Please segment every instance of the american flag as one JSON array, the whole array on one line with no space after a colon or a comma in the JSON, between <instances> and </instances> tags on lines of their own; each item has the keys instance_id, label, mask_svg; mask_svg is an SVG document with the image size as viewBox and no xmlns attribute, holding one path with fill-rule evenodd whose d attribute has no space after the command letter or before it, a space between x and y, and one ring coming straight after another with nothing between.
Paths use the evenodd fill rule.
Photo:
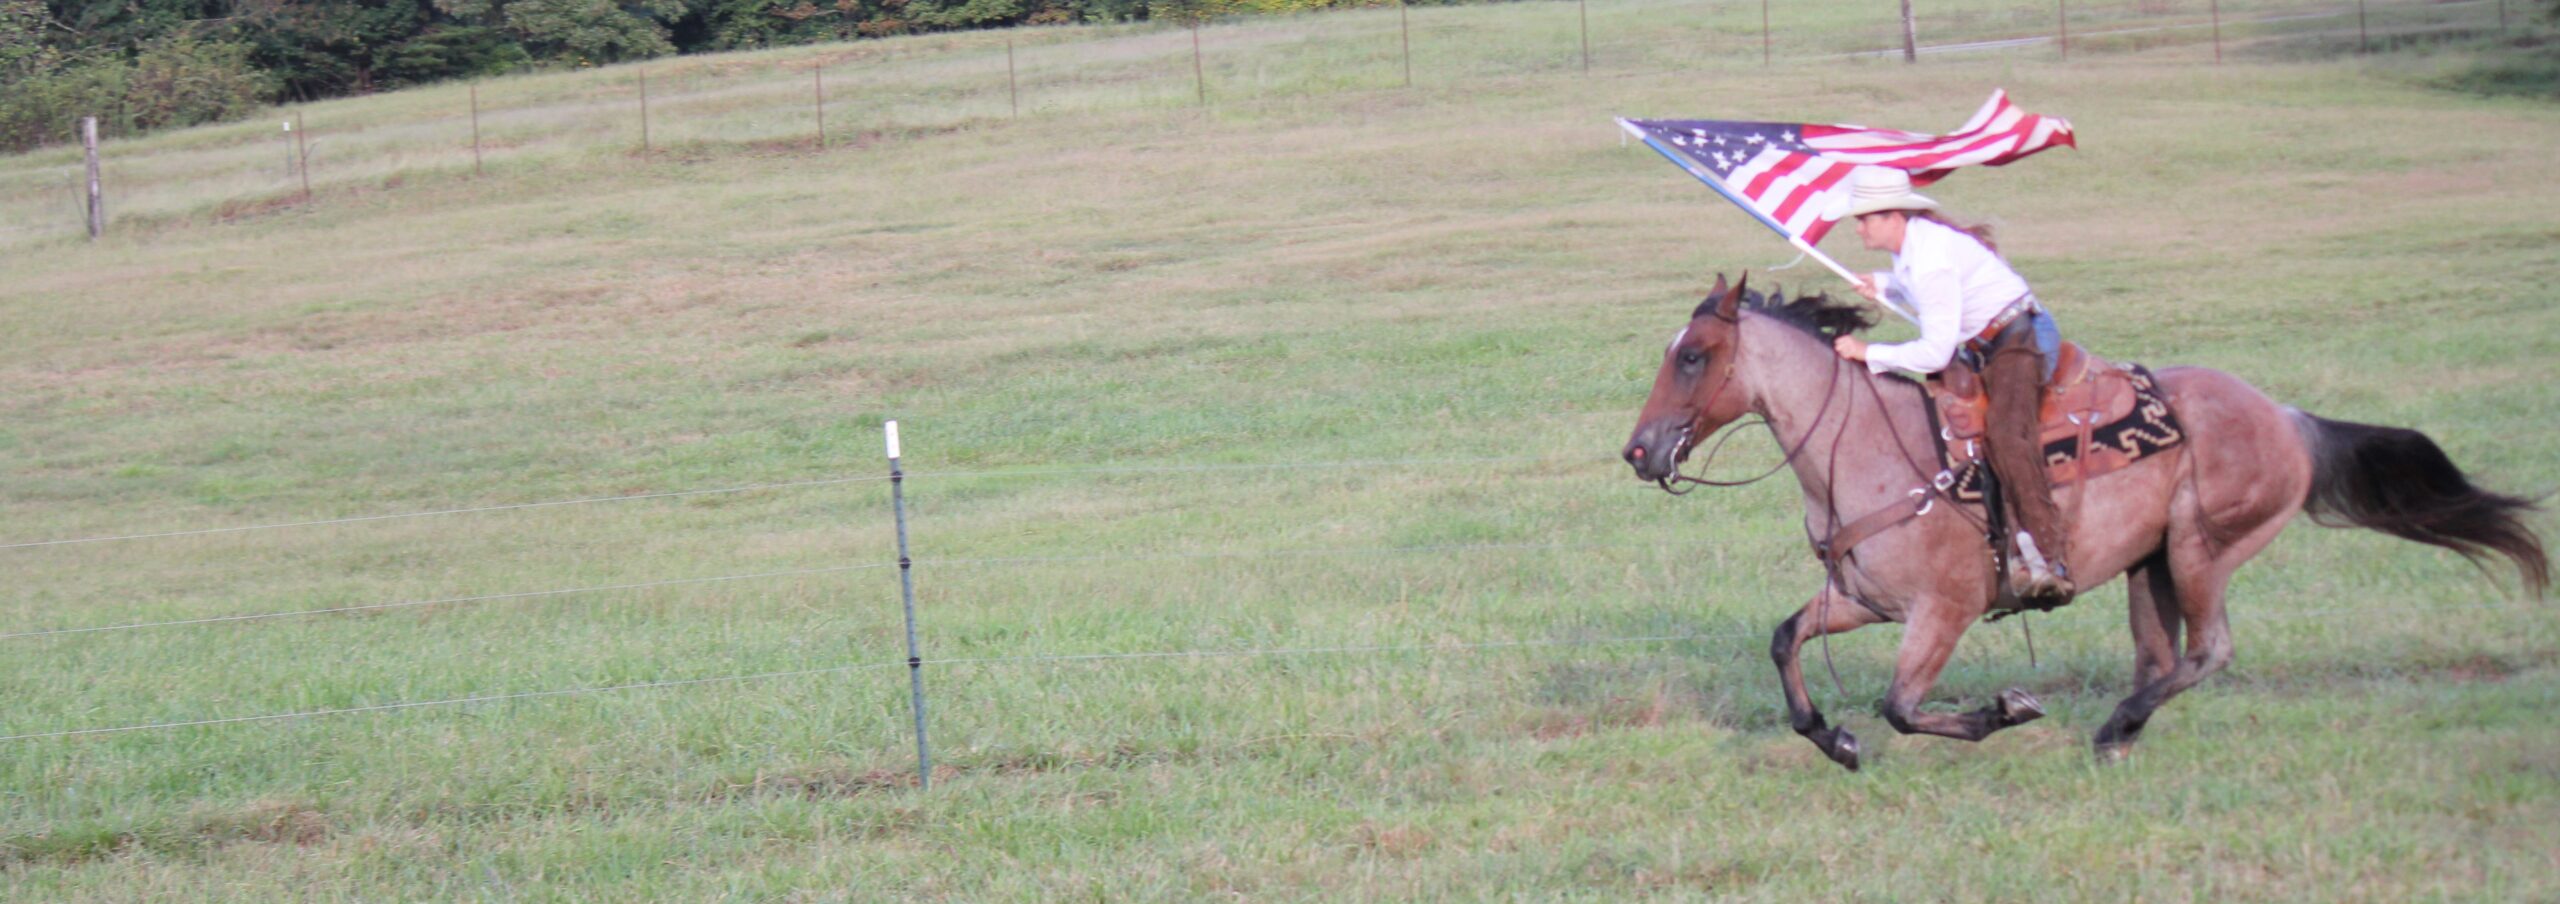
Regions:
<instances>
[{"instance_id":1,"label":"american flag","mask_svg":"<svg viewBox=\"0 0 2560 904\"><path fill-rule=\"evenodd\" d=\"M1781 232L1816 244L1834 223L1835 201L1848 195L1851 175L1857 166L1887 166L1909 171L1915 186L1926 186L1960 166L2005 164L2057 145L2076 146L2067 120L2027 113L2010 103L2004 91L1995 91L1983 107L1959 130L1943 136L1861 126L1701 120L1619 120L1621 126L1701 177L1718 180Z\"/></svg>"}]
</instances>

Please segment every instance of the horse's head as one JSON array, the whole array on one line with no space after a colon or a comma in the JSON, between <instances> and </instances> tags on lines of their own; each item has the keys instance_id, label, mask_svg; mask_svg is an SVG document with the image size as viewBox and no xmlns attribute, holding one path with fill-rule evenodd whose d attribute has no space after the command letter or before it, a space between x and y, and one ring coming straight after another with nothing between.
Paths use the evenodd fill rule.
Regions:
<instances>
[{"instance_id":1,"label":"horse's head","mask_svg":"<svg viewBox=\"0 0 2560 904\"><path fill-rule=\"evenodd\" d=\"M1641 480L1658 481L1669 477L1698 441L1748 412L1750 402L1734 384L1740 337L1740 316L1748 275L1729 288L1721 273L1707 298L1698 305L1687 325L1669 343L1650 393L1622 455Z\"/></svg>"}]
</instances>

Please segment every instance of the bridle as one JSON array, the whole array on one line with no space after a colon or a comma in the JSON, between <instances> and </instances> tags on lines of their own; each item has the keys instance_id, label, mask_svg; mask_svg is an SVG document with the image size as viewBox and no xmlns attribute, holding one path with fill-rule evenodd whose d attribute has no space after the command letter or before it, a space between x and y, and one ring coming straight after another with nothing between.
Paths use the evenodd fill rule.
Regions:
<instances>
[{"instance_id":1,"label":"bridle","mask_svg":"<svg viewBox=\"0 0 2560 904\"><path fill-rule=\"evenodd\" d=\"M1689 425L1684 428L1671 453L1674 464L1670 473L1656 480L1657 485L1670 495L1681 496L1695 491L1695 486L1726 487L1746 486L1766 479L1789 467L1810 444L1816 431L1812 429L1770 469L1750 478L1736 481L1723 481L1691 476L1679 472L1681 457L1691 447L1690 438L1713 410L1720 395L1733 384L1739 358L1738 352L1729 352L1720 382L1711 390ZM1747 426L1739 419L1732 423L1737 429L1723 431L1700 461L1699 472L1704 473L1727 443ZM1819 425L1831 406L1842 368L1834 367L1820 407L1812 423ZM1749 414L1784 447L1784 439L1778 436L1766 413L1756 402ZM1739 344L1739 315L1727 316L1720 310L1713 313L1718 320L1737 327L1735 345ZM1676 488L1675 484L1693 485L1685 489Z\"/></svg>"}]
</instances>

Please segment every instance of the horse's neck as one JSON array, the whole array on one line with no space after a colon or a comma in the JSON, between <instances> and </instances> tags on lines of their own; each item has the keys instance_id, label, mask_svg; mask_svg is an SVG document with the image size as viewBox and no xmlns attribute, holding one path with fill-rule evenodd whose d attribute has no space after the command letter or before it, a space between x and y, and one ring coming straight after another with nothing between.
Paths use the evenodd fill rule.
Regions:
<instances>
[{"instance_id":1,"label":"horse's neck","mask_svg":"<svg viewBox=\"0 0 2560 904\"><path fill-rule=\"evenodd\" d=\"M1835 501L1849 518L1859 514L1847 509L1870 505L1876 482L1861 475L1915 475L1910 456L1925 464L1934 451L1916 395L1859 365L1842 359L1818 339L1780 323L1759 323L1761 336L1747 337L1744 346L1760 354L1747 363L1759 409L1767 418L1784 454L1793 454L1791 465L1808 499Z\"/></svg>"}]
</instances>

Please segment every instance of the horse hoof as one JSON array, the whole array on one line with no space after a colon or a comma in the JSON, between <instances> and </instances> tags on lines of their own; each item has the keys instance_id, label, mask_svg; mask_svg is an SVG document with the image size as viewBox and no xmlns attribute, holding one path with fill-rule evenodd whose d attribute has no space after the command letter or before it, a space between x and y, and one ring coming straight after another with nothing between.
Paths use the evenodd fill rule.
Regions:
<instances>
[{"instance_id":1,"label":"horse hoof","mask_svg":"<svg viewBox=\"0 0 2560 904\"><path fill-rule=\"evenodd\" d=\"M2021 689L2011 688L2001 693L1997 699L1998 710L2005 724L2014 726L2041 718L2046 714L2039 700L2031 694Z\"/></svg>"},{"instance_id":2,"label":"horse hoof","mask_svg":"<svg viewBox=\"0 0 2560 904\"><path fill-rule=\"evenodd\" d=\"M1860 771L1859 743L1850 732L1843 730L1837 732L1832 742L1823 748L1830 759L1852 772Z\"/></svg>"},{"instance_id":3,"label":"horse hoof","mask_svg":"<svg viewBox=\"0 0 2560 904\"><path fill-rule=\"evenodd\" d=\"M2115 765L2129 760L2133 750L2133 744L2129 741L2109 743L2101 743L2094 745L2095 758L2100 765Z\"/></svg>"}]
</instances>

